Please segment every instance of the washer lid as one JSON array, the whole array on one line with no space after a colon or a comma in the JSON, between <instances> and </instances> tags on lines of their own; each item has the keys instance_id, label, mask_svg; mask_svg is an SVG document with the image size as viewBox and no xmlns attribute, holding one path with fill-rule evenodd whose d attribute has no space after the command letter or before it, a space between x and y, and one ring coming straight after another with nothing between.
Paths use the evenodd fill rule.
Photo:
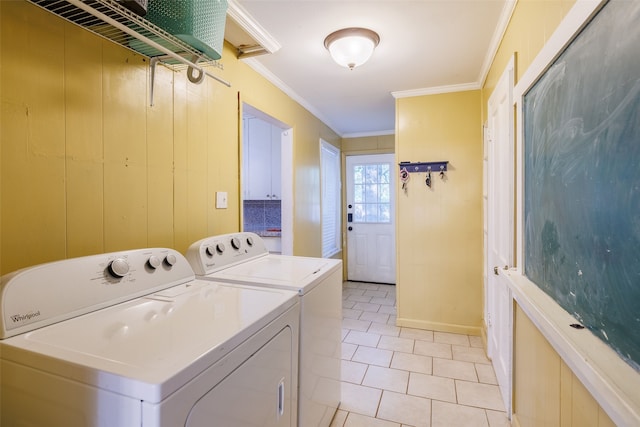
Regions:
<instances>
[{"instance_id":1,"label":"washer lid","mask_svg":"<svg viewBox=\"0 0 640 427\"><path fill-rule=\"evenodd\" d=\"M195 280L166 290L7 339L0 343L0 355L4 359L125 395L151 402L159 402L215 362L278 316L297 303L296 293L290 291L221 284L216 282Z\"/></svg>"},{"instance_id":2,"label":"washer lid","mask_svg":"<svg viewBox=\"0 0 640 427\"><path fill-rule=\"evenodd\" d=\"M205 277L215 280L230 281L235 283L256 284L265 285L275 288L296 290L302 294L306 293L321 281L328 274L339 268L341 260L332 259L279 255L269 254L269 255L248 261L211 274Z\"/></svg>"}]
</instances>

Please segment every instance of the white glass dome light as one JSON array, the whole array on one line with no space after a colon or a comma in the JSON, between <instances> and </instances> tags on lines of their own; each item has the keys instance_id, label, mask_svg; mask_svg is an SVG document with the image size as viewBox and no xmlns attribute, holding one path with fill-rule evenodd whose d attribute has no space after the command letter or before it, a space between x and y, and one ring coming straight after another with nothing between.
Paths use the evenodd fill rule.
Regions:
<instances>
[{"instance_id":1,"label":"white glass dome light","mask_svg":"<svg viewBox=\"0 0 640 427\"><path fill-rule=\"evenodd\" d=\"M363 28L346 28L334 32L327 36L324 41L324 45L329 51L335 62L342 66L352 70L356 67L365 63L371 56L380 39L378 34L371 30Z\"/></svg>"}]
</instances>

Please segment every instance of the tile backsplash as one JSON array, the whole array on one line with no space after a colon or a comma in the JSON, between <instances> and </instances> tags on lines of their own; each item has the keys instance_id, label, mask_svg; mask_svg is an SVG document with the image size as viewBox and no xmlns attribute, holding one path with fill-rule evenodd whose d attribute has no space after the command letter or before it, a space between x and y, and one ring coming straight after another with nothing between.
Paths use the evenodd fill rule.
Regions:
<instances>
[{"instance_id":1,"label":"tile backsplash","mask_svg":"<svg viewBox=\"0 0 640 427\"><path fill-rule=\"evenodd\" d=\"M243 204L244 220L244 231L253 232L259 234L267 232L272 233L280 233L281 229L281 200L244 200Z\"/></svg>"}]
</instances>

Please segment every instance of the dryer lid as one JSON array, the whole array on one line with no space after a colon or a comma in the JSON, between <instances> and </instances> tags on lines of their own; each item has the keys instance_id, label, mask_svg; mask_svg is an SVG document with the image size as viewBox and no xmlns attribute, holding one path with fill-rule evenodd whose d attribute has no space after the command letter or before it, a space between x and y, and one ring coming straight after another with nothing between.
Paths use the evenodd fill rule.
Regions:
<instances>
[{"instance_id":1,"label":"dryer lid","mask_svg":"<svg viewBox=\"0 0 640 427\"><path fill-rule=\"evenodd\" d=\"M242 263L225 269L212 274L207 277L219 280L250 284L251 283L269 285L273 287L285 289L294 289L303 294L314 288L317 284L329 274L339 268L341 260L319 258L279 255L269 255Z\"/></svg>"}]
</instances>

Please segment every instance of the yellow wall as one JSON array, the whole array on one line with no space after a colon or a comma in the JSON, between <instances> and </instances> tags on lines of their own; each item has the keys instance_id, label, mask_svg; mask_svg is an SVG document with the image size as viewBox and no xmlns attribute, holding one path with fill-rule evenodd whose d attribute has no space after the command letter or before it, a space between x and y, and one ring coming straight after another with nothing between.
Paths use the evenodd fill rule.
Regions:
<instances>
[{"instance_id":1,"label":"yellow wall","mask_svg":"<svg viewBox=\"0 0 640 427\"><path fill-rule=\"evenodd\" d=\"M519 427L536 427L540 426L551 427L607 427L615 425L586 389L538 330L527 316L520 308L516 308L515 313L514 368L514 382L516 386L514 393L514 419Z\"/></svg>"},{"instance_id":2,"label":"yellow wall","mask_svg":"<svg viewBox=\"0 0 640 427\"><path fill-rule=\"evenodd\" d=\"M0 3L0 105L0 274L27 266L58 259L141 247L164 246L183 251L194 241L209 235L239 231L239 186L238 97L294 128L294 253L315 256L321 255L319 171L319 137L340 147L340 138L323 123L235 57L231 48L225 45L222 62L224 69L211 68L211 72L233 83L230 89L207 77L201 85L188 83L185 72L174 72L157 66L154 107L149 107L149 60L66 22L26 2L18 0ZM215 191L229 192L229 209L215 209Z\"/></svg>"},{"instance_id":3,"label":"yellow wall","mask_svg":"<svg viewBox=\"0 0 640 427\"><path fill-rule=\"evenodd\" d=\"M610 426L614 425L602 409L522 310L516 305L516 311L514 334L514 385L513 396L514 424L522 427L553 426ZM574 4L574 0L541 1L537 0L519 0L495 58L482 90L483 122L486 118L486 104L509 60L515 53L516 61L516 82L522 76Z\"/></svg>"},{"instance_id":4,"label":"yellow wall","mask_svg":"<svg viewBox=\"0 0 640 427\"><path fill-rule=\"evenodd\" d=\"M488 100L511 57L516 53L516 84L575 2L575 0L518 0L510 21L483 86L483 124L486 119L486 107Z\"/></svg>"},{"instance_id":5,"label":"yellow wall","mask_svg":"<svg viewBox=\"0 0 640 427\"><path fill-rule=\"evenodd\" d=\"M425 173L411 173L406 194L398 185L397 211L397 305L399 325L453 332L480 334L482 320L482 238L483 234L482 211L482 168L481 91L461 92L396 99L396 160L413 162L449 161L449 169L444 182L434 173L432 190L425 186Z\"/></svg>"}]
</instances>

